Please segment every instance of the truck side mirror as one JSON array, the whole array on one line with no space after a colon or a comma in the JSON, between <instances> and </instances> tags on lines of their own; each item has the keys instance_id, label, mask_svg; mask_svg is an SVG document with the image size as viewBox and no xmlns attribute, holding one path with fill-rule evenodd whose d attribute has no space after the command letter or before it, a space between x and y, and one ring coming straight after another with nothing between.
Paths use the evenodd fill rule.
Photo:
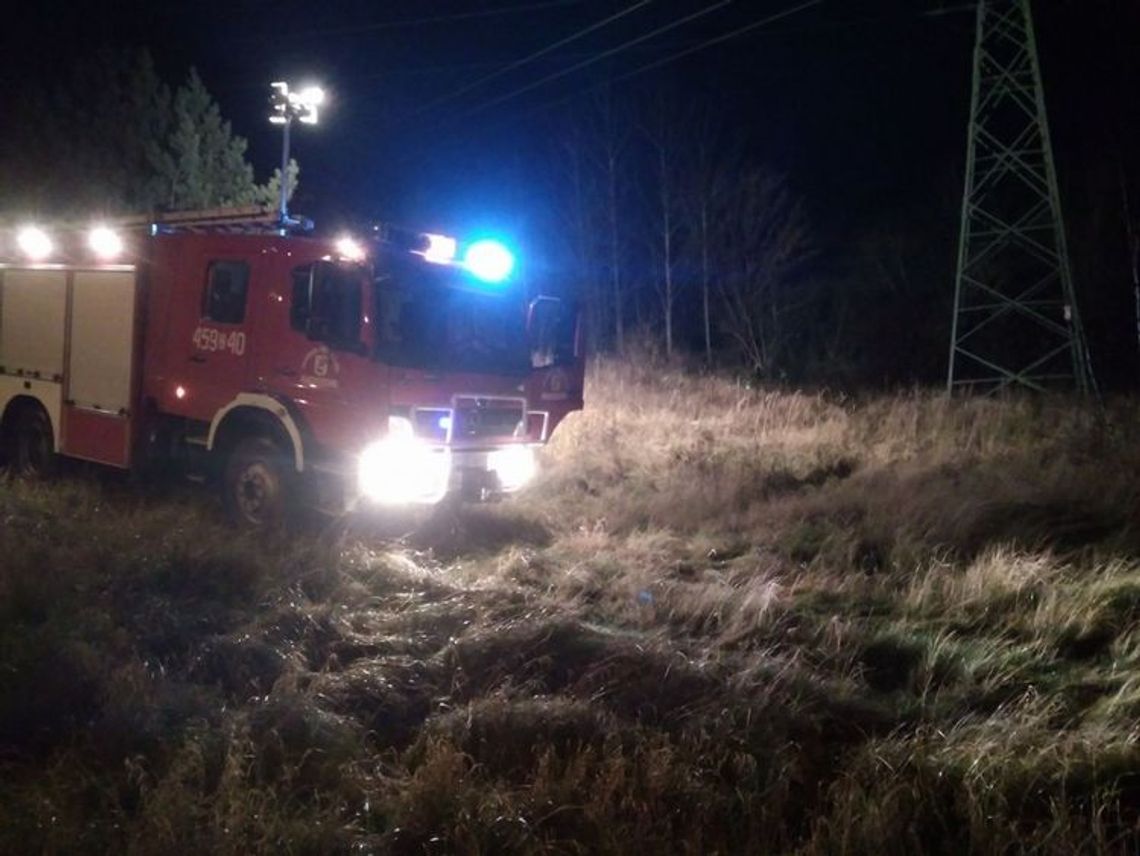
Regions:
<instances>
[{"instance_id":1,"label":"truck side mirror","mask_svg":"<svg viewBox=\"0 0 1140 856\"><path fill-rule=\"evenodd\" d=\"M552 296L539 296L530 302L527 314L527 335L533 368L572 363L575 357L576 307Z\"/></svg>"}]
</instances>

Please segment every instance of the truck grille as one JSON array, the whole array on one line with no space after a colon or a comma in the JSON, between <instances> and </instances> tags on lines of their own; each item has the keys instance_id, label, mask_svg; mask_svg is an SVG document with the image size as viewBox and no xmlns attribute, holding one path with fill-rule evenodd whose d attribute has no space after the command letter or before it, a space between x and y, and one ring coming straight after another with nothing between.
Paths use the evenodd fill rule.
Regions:
<instances>
[{"instance_id":1,"label":"truck grille","mask_svg":"<svg viewBox=\"0 0 1140 856\"><path fill-rule=\"evenodd\" d=\"M524 406L522 401L506 399L464 398L456 401L452 430L452 439L460 441L466 440L515 436L523 430Z\"/></svg>"}]
</instances>

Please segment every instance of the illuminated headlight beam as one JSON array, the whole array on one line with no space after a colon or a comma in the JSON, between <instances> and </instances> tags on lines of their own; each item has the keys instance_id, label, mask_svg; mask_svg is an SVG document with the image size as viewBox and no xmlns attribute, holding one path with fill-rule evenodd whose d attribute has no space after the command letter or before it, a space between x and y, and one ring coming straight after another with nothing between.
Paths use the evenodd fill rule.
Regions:
<instances>
[{"instance_id":1,"label":"illuminated headlight beam","mask_svg":"<svg viewBox=\"0 0 1140 856\"><path fill-rule=\"evenodd\" d=\"M448 491L451 472L451 457L449 449L431 447L413 435L411 423L402 417L391 417L389 436L366 447L359 457L358 486L361 494L376 503L387 505L432 504L441 501Z\"/></svg>"},{"instance_id":2,"label":"illuminated headlight beam","mask_svg":"<svg viewBox=\"0 0 1140 856\"><path fill-rule=\"evenodd\" d=\"M533 478L537 469L534 450L527 446L511 446L488 453L488 468L496 473L502 490L508 492L518 490Z\"/></svg>"}]
</instances>

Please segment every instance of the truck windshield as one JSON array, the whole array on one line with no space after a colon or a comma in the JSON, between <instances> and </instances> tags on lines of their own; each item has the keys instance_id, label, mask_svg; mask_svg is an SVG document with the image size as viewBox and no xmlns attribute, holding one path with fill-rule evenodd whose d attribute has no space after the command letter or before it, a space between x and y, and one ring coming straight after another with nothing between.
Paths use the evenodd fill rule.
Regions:
<instances>
[{"instance_id":1,"label":"truck windshield","mask_svg":"<svg viewBox=\"0 0 1140 856\"><path fill-rule=\"evenodd\" d=\"M377 315L377 358L392 365L438 370L522 374L529 370L530 361L525 328L526 307L517 295L484 292L464 287L454 271L417 260L391 259L378 268L375 282Z\"/></svg>"}]
</instances>

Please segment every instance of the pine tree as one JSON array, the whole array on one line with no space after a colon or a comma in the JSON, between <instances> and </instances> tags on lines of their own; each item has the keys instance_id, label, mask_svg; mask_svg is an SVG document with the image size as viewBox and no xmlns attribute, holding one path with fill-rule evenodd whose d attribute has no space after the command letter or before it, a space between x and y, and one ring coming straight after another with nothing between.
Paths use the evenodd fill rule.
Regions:
<instances>
[{"instance_id":1,"label":"pine tree","mask_svg":"<svg viewBox=\"0 0 1140 856\"><path fill-rule=\"evenodd\" d=\"M247 144L245 139L232 133L230 123L222 118L220 109L210 96L196 71L192 69L186 82L175 92L173 100L173 126L169 135L163 177L167 193L165 204L168 209L188 209L242 204L251 201L255 188L252 166L245 159Z\"/></svg>"},{"instance_id":2,"label":"pine tree","mask_svg":"<svg viewBox=\"0 0 1140 856\"><path fill-rule=\"evenodd\" d=\"M259 185L254 188L251 201L256 204L266 205L274 208L280 203L281 170L279 166L274 171L272 175L264 185ZM287 199L291 199L297 189L300 169L296 160L290 157L287 168L288 184Z\"/></svg>"}]
</instances>

